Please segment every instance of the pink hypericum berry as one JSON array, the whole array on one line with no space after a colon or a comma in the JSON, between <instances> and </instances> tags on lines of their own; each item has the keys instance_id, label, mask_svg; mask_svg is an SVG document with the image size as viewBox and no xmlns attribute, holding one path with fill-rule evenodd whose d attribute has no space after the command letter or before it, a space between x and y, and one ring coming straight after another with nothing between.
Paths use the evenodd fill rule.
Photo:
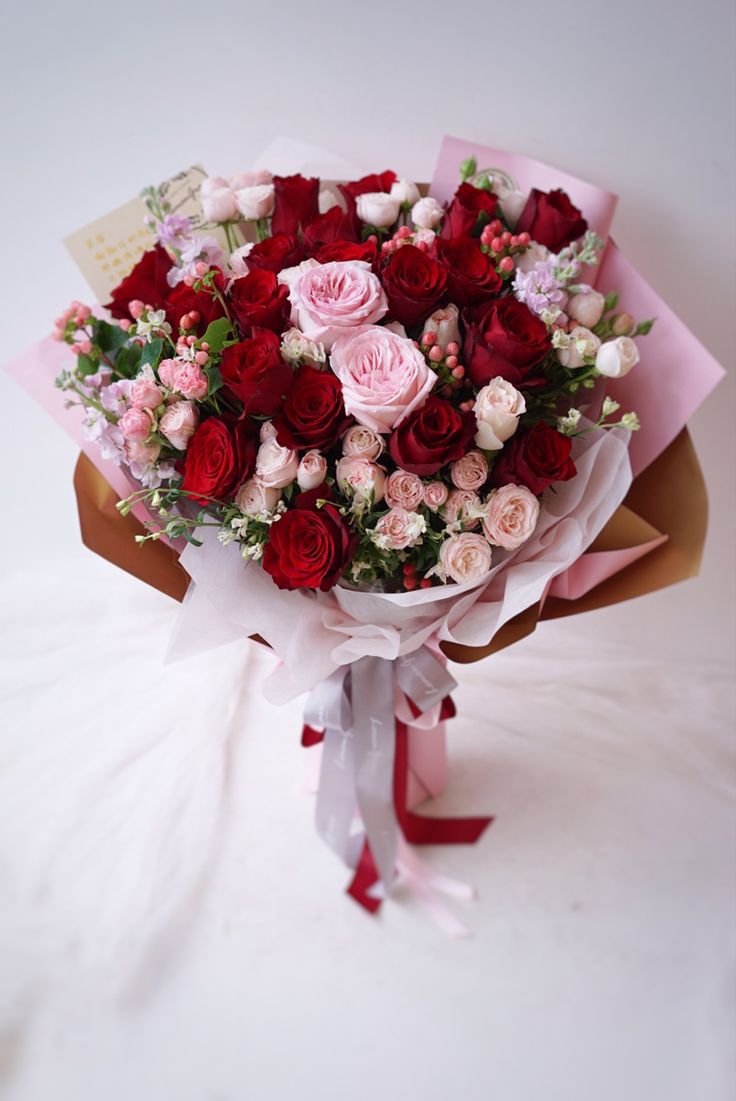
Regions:
<instances>
[{"instance_id":1,"label":"pink hypericum berry","mask_svg":"<svg viewBox=\"0 0 736 1101\"><path fill-rule=\"evenodd\" d=\"M435 344L431 348L429 352L428 357L432 362L440 362L444 358L444 354L442 349L439 345Z\"/></svg>"},{"instance_id":2,"label":"pink hypericum berry","mask_svg":"<svg viewBox=\"0 0 736 1101\"><path fill-rule=\"evenodd\" d=\"M417 581L415 577L411 575L404 575L404 585L405 589L410 590L414 590L417 586Z\"/></svg>"},{"instance_id":3,"label":"pink hypericum berry","mask_svg":"<svg viewBox=\"0 0 736 1101\"><path fill-rule=\"evenodd\" d=\"M499 266L501 270L505 272L509 272L514 270L514 260L508 256L503 258L500 262Z\"/></svg>"},{"instance_id":4,"label":"pink hypericum berry","mask_svg":"<svg viewBox=\"0 0 736 1101\"><path fill-rule=\"evenodd\" d=\"M92 343L88 338L76 344L80 354L89 355L92 350Z\"/></svg>"},{"instance_id":5,"label":"pink hypericum berry","mask_svg":"<svg viewBox=\"0 0 736 1101\"><path fill-rule=\"evenodd\" d=\"M505 247L508 247L511 241L512 236L509 231L506 231L501 234L501 239Z\"/></svg>"},{"instance_id":6,"label":"pink hypericum berry","mask_svg":"<svg viewBox=\"0 0 736 1101\"><path fill-rule=\"evenodd\" d=\"M498 219L494 219L489 223L487 228L491 231L492 235L496 236L500 235L503 231L503 226L502 222Z\"/></svg>"},{"instance_id":7,"label":"pink hypericum berry","mask_svg":"<svg viewBox=\"0 0 736 1101\"><path fill-rule=\"evenodd\" d=\"M426 252L429 250L429 246L426 241L420 240L416 246L419 250L419 251Z\"/></svg>"},{"instance_id":8,"label":"pink hypericum berry","mask_svg":"<svg viewBox=\"0 0 736 1101\"><path fill-rule=\"evenodd\" d=\"M455 355L451 355L447 357L446 362L448 369L453 370L457 367L458 363L458 357Z\"/></svg>"},{"instance_id":9,"label":"pink hypericum berry","mask_svg":"<svg viewBox=\"0 0 736 1101\"><path fill-rule=\"evenodd\" d=\"M518 237L519 245L523 247L528 246L531 240L530 234L527 232L522 232Z\"/></svg>"},{"instance_id":10,"label":"pink hypericum berry","mask_svg":"<svg viewBox=\"0 0 736 1101\"><path fill-rule=\"evenodd\" d=\"M201 260L196 263L195 268L197 275L202 276L206 274L209 269L207 263Z\"/></svg>"},{"instance_id":11,"label":"pink hypericum berry","mask_svg":"<svg viewBox=\"0 0 736 1101\"><path fill-rule=\"evenodd\" d=\"M420 588L425 589L431 587L433 583L432 579L425 577L419 583Z\"/></svg>"},{"instance_id":12,"label":"pink hypericum berry","mask_svg":"<svg viewBox=\"0 0 736 1101\"><path fill-rule=\"evenodd\" d=\"M425 332L422 337L422 343L427 346L431 346L436 343L437 337L435 333L431 331Z\"/></svg>"},{"instance_id":13,"label":"pink hypericum berry","mask_svg":"<svg viewBox=\"0 0 736 1101\"><path fill-rule=\"evenodd\" d=\"M459 345L454 341L452 341L447 344L446 351L448 355L459 355Z\"/></svg>"},{"instance_id":14,"label":"pink hypericum berry","mask_svg":"<svg viewBox=\"0 0 736 1101\"><path fill-rule=\"evenodd\" d=\"M490 247L494 236L494 234L490 227L490 225L486 225L483 229L481 233L481 244L487 247Z\"/></svg>"},{"instance_id":15,"label":"pink hypericum berry","mask_svg":"<svg viewBox=\"0 0 736 1101\"><path fill-rule=\"evenodd\" d=\"M201 350L205 352L209 350L209 343L204 341L203 341L200 346Z\"/></svg>"},{"instance_id":16,"label":"pink hypericum berry","mask_svg":"<svg viewBox=\"0 0 736 1101\"><path fill-rule=\"evenodd\" d=\"M190 330L193 326L193 322L192 322L189 314L186 314L181 317L180 322L180 328L186 330Z\"/></svg>"},{"instance_id":17,"label":"pink hypericum berry","mask_svg":"<svg viewBox=\"0 0 736 1101\"><path fill-rule=\"evenodd\" d=\"M62 341L64 338L64 334L63 329L57 327L53 330L52 334L52 338L56 341Z\"/></svg>"},{"instance_id":18,"label":"pink hypericum berry","mask_svg":"<svg viewBox=\"0 0 736 1101\"><path fill-rule=\"evenodd\" d=\"M193 346L196 342L196 337L192 335L191 335L187 337L186 336L186 341L187 347L189 347Z\"/></svg>"},{"instance_id":19,"label":"pink hypericum berry","mask_svg":"<svg viewBox=\"0 0 736 1101\"><path fill-rule=\"evenodd\" d=\"M203 366L209 361L209 357L206 351L198 351L195 355L194 360L199 366Z\"/></svg>"},{"instance_id":20,"label":"pink hypericum berry","mask_svg":"<svg viewBox=\"0 0 736 1101\"><path fill-rule=\"evenodd\" d=\"M145 306L142 301L136 299L129 301L128 307L130 315L137 320L142 316L145 310Z\"/></svg>"},{"instance_id":21,"label":"pink hypericum berry","mask_svg":"<svg viewBox=\"0 0 736 1101\"><path fill-rule=\"evenodd\" d=\"M469 411L473 409L474 403L471 399L460 404L460 409L463 411Z\"/></svg>"},{"instance_id":22,"label":"pink hypericum berry","mask_svg":"<svg viewBox=\"0 0 736 1101\"><path fill-rule=\"evenodd\" d=\"M491 248L494 253L498 253L502 251L504 246L503 242L501 237L494 237L491 242Z\"/></svg>"},{"instance_id":23,"label":"pink hypericum berry","mask_svg":"<svg viewBox=\"0 0 736 1101\"><path fill-rule=\"evenodd\" d=\"M119 328L126 333L131 327L132 323L128 318L123 318L118 321Z\"/></svg>"},{"instance_id":24,"label":"pink hypericum berry","mask_svg":"<svg viewBox=\"0 0 736 1101\"><path fill-rule=\"evenodd\" d=\"M457 380L462 380L465 375L465 369L463 365L456 365L452 370L453 377Z\"/></svg>"}]
</instances>

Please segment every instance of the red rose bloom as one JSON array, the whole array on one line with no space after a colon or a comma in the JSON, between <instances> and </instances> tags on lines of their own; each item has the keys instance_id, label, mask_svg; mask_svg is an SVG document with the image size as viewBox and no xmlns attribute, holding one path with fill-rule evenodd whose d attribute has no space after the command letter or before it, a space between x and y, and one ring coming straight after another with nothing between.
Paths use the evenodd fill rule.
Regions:
<instances>
[{"instance_id":1,"label":"red rose bloom","mask_svg":"<svg viewBox=\"0 0 736 1101\"><path fill-rule=\"evenodd\" d=\"M389 453L399 467L409 472L424 476L434 475L444 465L462 457L468 450L476 432L476 420L472 411L460 411L448 401L435 397L430 397L421 408L409 415L392 434L389 444Z\"/></svg>"},{"instance_id":2,"label":"red rose bloom","mask_svg":"<svg viewBox=\"0 0 736 1101\"><path fill-rule=\"evenodd\" d=\"M319 263L324 264L331 262L363 261L375 266L378 254L376 238L372 237L362 243L340 240L322 246L315 254L315 258Z\"/></svg>"},{"instance_id":3,"label":"red rose bloom","mask_svg":"<svg viewBox=\"0 0 736 1101\"><path fill-rule=\"evenodd\" d=\"M306 257L297 237L284 234L274 234L263 241L255 244L248 254L246 260L249 268L257 268L279 273L282 269L298 265Z\"/></svg>"},{"instance_id":4,"label":"red rose bloom","mask_svg":"<svg viewBox=\"0 0 736 1101\"><path fill-rule=\"evenodd\" d=\"M246 414L258 416L271 416L280 409L293 380L293 370L281 357L279 336L269 330L254 329L249 339L228 347L223 352L221 364L221 374L224 384L242 403Z\"/></svg>"},{"instance_id":5,"label":"red rose bloom","mask_svg":"<svg viewBox=\"0 0 736 1101\"><path fill-rule=\"evenodd\" d=\"M535 495L541 495L551 484L568 480L576 475L576 465L570 457L572 440L544 422L539 422L528 431L516 435L504 447L494 464L492 472L493 485L499 486L511 483L525 485Z\"/></svg>"},{"instance_id":6,"label":"red rose bloom","mask_svg":"<svg viewBox=\"0 0 736 1101\"><path fill-rule=\"evenodd\" d=\"M281 445L297 450L305 450L310 448L327 449L333 446L350 421L345 412L340 382L331 372L324 372L303 364L294 374L292 386L280 412L274 418L278 441Z\"/></svg>"},{"instance_id":7,"label":"red rose bloom","mask_svg":"<svg viewBox=\"0 0 736 1101\"><path fill-rule=\"evenodd\" d=\"M254 327L270 329L279 333L284 328L289 311L288 289L285 285L279 284L276 273L256 268L243 277L236 279L231 287L230 296L233 314L243 332L248 332Z\"/></svg>"},{"instance_id":8,"label":"red rose bloom","mask_svg":"<svg viewBox=\"0 0 736 1101\"><path fill-rule=\"evenodd\" d=\"M416 326L428 316L445 298L447 289L447 276L443 267L434 259L413 245L404 245L391 254L390 259L380 273L389 304L389 316L409 328Z\"/></svg>"},{"instance_id":9,"label":"red rose bloom","mask_svg":"<svg viewBox=\"0 0 736 1101\"><path fill-rule=\"evenodd\" d=\"M166 276L173 264L170 256L159 243L154 248L146 252L132 270L111 292L111 300L105 307L115 319L129 319L128 303L133 300L139 300L156 310L164 308L170 289Z\"/></svg>"},{"instance_id":10,"label":"red rose bloom","mask_svg":"<svg viewBox=\"0 0 736 1101\"><path fill-rule=\"evenodd\" d=\"M441 236L448 239L470 235L477 226L490 220L496 211L497 197L490 191L476 187L466 182L459 186L451 202L442 225Z\"/></svg>"},{"instance_id":11,"label":"red rose bloom","mask_svg":"<svg viewBox=\"0 0 736 1101\"><path fill-rule=\"evenodd\" d=\"M322 247L331 245L338 241L350 241L355 242L357 238L353 227L352 219L338 206L334 206L324 214L311 219L303 228L302 232L304 247L310 256L314 256Z\"/></svg>"},{"instance_id":12,"label":"red rose bloom","mask_svg":"<svg viewBox=\"0 0 736 1101\"><path fill-rule=\"evenodd\" d=\"M274 207L271 225L272 234L296 235L301 225L318 214L319 178L306 178L298 174L284 177L278 176L273 177L274 191Z\"/></svg>"},{"instance_id":13,"label":"red rose bloom","mask_svg":"<svg viewBox=\"0 0 736 1101\"><path fill-rule=\"evenodd\" d=\"M262 561L263 569L270 574L278 587L284 589L319 589L326 592L336 584L350 561L353 541L348 528L337 510L329 504L320 508L298 507L284 513L279 521L271 526Z\"/></svg>"},{"instance_id":14,"label":"red rose bloom","mask_svg":"<svg viewBox=\"0 0 736 1101\"><path fill-rule=\"evenodd\" d=\"M200 319L196 326L187 331L195 335L202 336L210 323L215 320L225 316L225 312L220 301L210 291L203 289L198 292L184 283L179 283L169 294L166 304L166 312L167 320L171 324L174 335L179 333L181 318L191 311L197 311L200 315ZM224 285L220 273L216 277L216 284L222 294Z\"/></svg>"},{"instance_id":15,"label":"red rose bloom","mask_svg":"<svg viewBox=\"0 0 736 1101\"><path fill-rule=\"evenodd\" d=\"M516 232L529 232L532 239L556 252L580 237L586 232L588 225L580 210L574 206L566 192L560 189L546 193L533 188L518 222Z\"/></svg>"},{"instance_id":16,"label":"red rose bloom","mask_svg":"<svg viewBox=\"0 0 736 1101\"><path fill-rule=\"evenodd\" d=\"M252 474L255 464L257 444L252 423L225 415L221 417L212 416L202 422L191 437L184 460L184 472L181 488L191 494L202 504L208 504L207 498L224 499Z\"/></svg>"},{"instance_id":17,"label":"red rose bloom","mask_svg":"<svg viewBox=\"0 0 736 1101\"><path fill-rule=\"evenodd\" d=\"M446 270L448 294L449 300L461 307L476 305L498 295L503 286L503 281L496 271L494 264L478 242L466 236L458 239L437 240L437 258Z\"/></svg>"},{"instance_id":18,"label":"red rose bloom","mask_svg":"<svg viewBox=\"0 0 736 1101\"><path fill-rule=\"evenodd\" d=\"M551 350L551 342L545 323L511 294L482 306L467 310L463 316L465 328L463 356L468 376L477 387L482 387L494 377L502 377L516 386L523 384L527 389L537 385L544 379L534 377L533 370Z\"/></svg>"}]
</instances>

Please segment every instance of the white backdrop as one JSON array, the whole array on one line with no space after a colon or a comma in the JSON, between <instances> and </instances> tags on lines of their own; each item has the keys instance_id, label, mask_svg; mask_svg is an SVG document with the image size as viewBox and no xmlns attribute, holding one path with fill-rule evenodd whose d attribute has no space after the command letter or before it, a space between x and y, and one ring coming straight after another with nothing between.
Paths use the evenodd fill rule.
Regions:
<instances>
[{"instance_id":1,"label":"white backdrop","mask_svg":"<svg viewBox=\"0 0 736 1101\"><path fill-rule=\"evenodd\" d=\"M701 578L641 600L541 628L532 639L486 663L458 670L460 713L450 737L455 774L439 809L493 812L497 821L475 848L433 853L432 860L479 885L480 901L460 908L476 936L464 943L444 942L409 901L373 922L340 895L344 877L313 834L297 707L275 712L259 701L256 686L270 658L244 646L163 673L158 665L172 613L168 603L80 548L71 484L75 448L8 379L0 375L3 534L1 545L3 734L0 744L0 890L7 891L0 937L0 1086L13 1101L211 1101L398 1097L493 1099L726 1098L733 1081L733 915L734 375L695 416L692 429L710 489L711 527ZM724 365L734 366L734 12L727 0L606 4L573 0L558 9L542 0L415 5L314 3L69 3L18 6L5 15L0 53L2 237L6 276L3 353L9 358L37 339L70 298L88 296L60 238L194 160L216 173L246 168L276 133L318 144L364 166L427 179L444 131L547 160L621 195L613 233L619 245ZM206 699L237 676L243 691L204 719ZM195 684L203 694L187 714L176 701Z\"/></svg>"}]
</instances>

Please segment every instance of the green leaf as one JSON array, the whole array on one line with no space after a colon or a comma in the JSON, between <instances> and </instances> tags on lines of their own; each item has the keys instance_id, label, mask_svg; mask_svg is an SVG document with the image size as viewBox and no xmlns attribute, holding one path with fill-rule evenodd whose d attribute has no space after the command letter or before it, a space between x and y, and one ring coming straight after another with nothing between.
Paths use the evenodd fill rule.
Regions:
<instances>
[{"instance_id":1,"label":"green leaf","mask_svg":"<svg viewBox=\"0 0 736 1101\"><path fill-rule=\"evenodd\" d=\"M140 362L141 367L148 365L155 366L159 361L162 355L163 347L163 340L160 338L155 338L143 346Z\"/></svg>"},{"instance_id":2,"label":"green leaf","mask_svg":"<svg viewBox=\"0 0 736 1101\"><path fill-rule=\"evenodd\" d=\"M479 189L488 191L492 191L492 182L491 178L487 174L479 180L475 186Z\"/></svg>"},{"instance_id":3,"label":"green leaf","mask_svg":"<svg viewBox=\"0 0 736 1101\"><path fill-rule=\"evenodd\" d=\"M136 344L121 348L118 352L114 360L115 371L121 376L125 378L133 378L138 374L140 366L142 351L141 346Z\"/></svg>"},{"instance_id":4,"label":"green leaf","mask_svg":"<svg viewBox=\"0 0 736 1101\"><path fill-rule=\"evenodd\" d=\"M651 319L639 323L634 331L634 335L647 335L651 331L656 319Z\"/></svg>"},{"instance_id":5,"label":"green leaf","mask_svg":"<svg viewBox=\"0 0 736 1101\"><path fill-rule=\"evenodd\" d=\"M209 380L208 393L208 397L212 395L223 386L223 382L219 368L215 367L208 370L207 372Z\"/></svg>"},{"instance_id":6,"label":"green leaf","mask_svg":"<svg viewBox=\"0 0 736 1101\"><path fill-rule=\"evenodd\" d=\"M234 335L231 321L226 317L216 319L210 324L201 340L208 343L210 355L218 354Z\"/></svg>"},{"instance_id":7,"label":"green leaf","mask_svg":"<svg viewBox=\"0 0 736 1101\"><path fill-rule=\"evenodd\" d=\"M604 306L604 312L608 312L616 308L619 298L618 292L611 292L606 296Z\"/></svg>"},{"instance_id":8,"label":"green leaf","mask_svg":"<svg viewBox=\"0 0 736 1101\"><path fill-rule=\"evenodd\" d=\"M82 377L86 377L93 374L97 371L99 365L97 361L89 356L81 354L76 358L76 373Z\"/></svg>"},{"instance_id":9,"label":"green leaf","mask_svg":"<svg viewBox=\"0 0 736 1101\"><path fill-rule=\"evenodd\" d=\"M93 343L95 344L106 354L113 353L125 345L128 339L128 334L118 327L98 318L94 325Z\"/></svg>"}]
</instances>

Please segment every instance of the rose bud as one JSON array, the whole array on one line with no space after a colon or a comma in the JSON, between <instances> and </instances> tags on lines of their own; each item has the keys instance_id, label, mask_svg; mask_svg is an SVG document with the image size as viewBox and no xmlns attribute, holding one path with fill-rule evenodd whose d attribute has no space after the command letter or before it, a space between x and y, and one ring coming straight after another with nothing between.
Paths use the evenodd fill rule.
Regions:
<instances>
[{"instance_id":1,"label":"rose bud","mask_svg":"<svg viewBox=\"0 0 736 1101\"><path fill-rule=\"evenodd\" d=\"M356 202L357 215L365 223L378 228L391 226L397 221L401 205L398 199L384 192L373 192L358 196Z\"/></svg>"},{"instance_id":2,"label":"rose bud","mask_svg":"<svg viewBox=\"0 0 736 1101\"><path fill-rule=\"evenodd\" d=\"M237 215L237 207L235 195L229 188L224 187L210 192L201 194L201 203L204 217L207 222L223 223L232 219Z\"/></svg>"},{"instance_id":3,"label":"rose bud","mask_svg":"<svg viewBox=\"0 0 736 1101\"><path fill-rule=\"evenodd\" d=\"M268 183L240 189L234 194L238 209L246 220L256 220L269 217L273 213L274 199L274 188L273 184Z\"/></svg>"},{"instance_id":4,"label":"rose bud","mask_svg":"<svg viewBox=\"0 0 736 1101\"><path fill-rule=\"evenodd\" d=\"M414 205L411 212L411 217L414 225L422 229L434 229L442 220L444 216L444 211L442 206L432 197L426 197L418 200Z\"/></svg>"},{"instance_id":5,"label":"rose bud","mask_svg":"<svg viewBox=\"0 0 736 1101\"><path fill-rule=\"evenodd\" d=\"M569 316L587 329L593 328L600 320L604 310L605 296L593 289L573 295L568 301L566 311Z\"/></svg>"},{"instance_id":6,"label":"rose bud","mask_svg":"<svg viewBox=\"0 0 736 1101\"><path fill-rule=\"evenodd\" d=\"M620 336L601 345L596 356L595 367L600 374L611 378L621 378L628 374L633 367L639 362L639 351L634 341L626 336Z\"/></svg>"},{"instance_id":7,"label":"rose bud","mask_svg":"<svg viewBox=\"0 0 736 1101\"><path fill-rule=\"evenodd\" d=\"M249 478L240 488L235 497L235 504L246 516L257 516L264 513L269 514L273 512L281 496L280 489L266 486L256 478Z\"/></svg>"},{"instance_id":8,"label":"rose bud","mask_svg":"<svg viewBox=\"0 0 736 1101\"><path fill-rule=\"evenodd\" d=\"M390 196L396 199L402 204L415 205L420 199L420 193L416 184L405 179L398 179L392 185L390 191Z\"/></svg>"},{"instance_id":9,"label":"rose bud","mask_svg":"<svg viewBox=\"0 0 736 1101\"><path fill-rule=\"evenodd\" d=\"M458 307L452 303L447 306L436 310L427 318L424 326L422 336L430 332L435 334L437 344L442 348L446 348L449 343L460 343L459 312Z\"/></svg>"},{"instance_id":10,"label":"rose bud","mask_svg":"<svg viewBox=\"0 0 736 1101\"><path fill-rule=\"evenodd\" d=\"M324 482L327 471L327 464L326 460L319 450L313 449L306 452L302 457L299 463L296 476L299 488L304 492L317 488Z\"/></svg>"}]
</instances>

